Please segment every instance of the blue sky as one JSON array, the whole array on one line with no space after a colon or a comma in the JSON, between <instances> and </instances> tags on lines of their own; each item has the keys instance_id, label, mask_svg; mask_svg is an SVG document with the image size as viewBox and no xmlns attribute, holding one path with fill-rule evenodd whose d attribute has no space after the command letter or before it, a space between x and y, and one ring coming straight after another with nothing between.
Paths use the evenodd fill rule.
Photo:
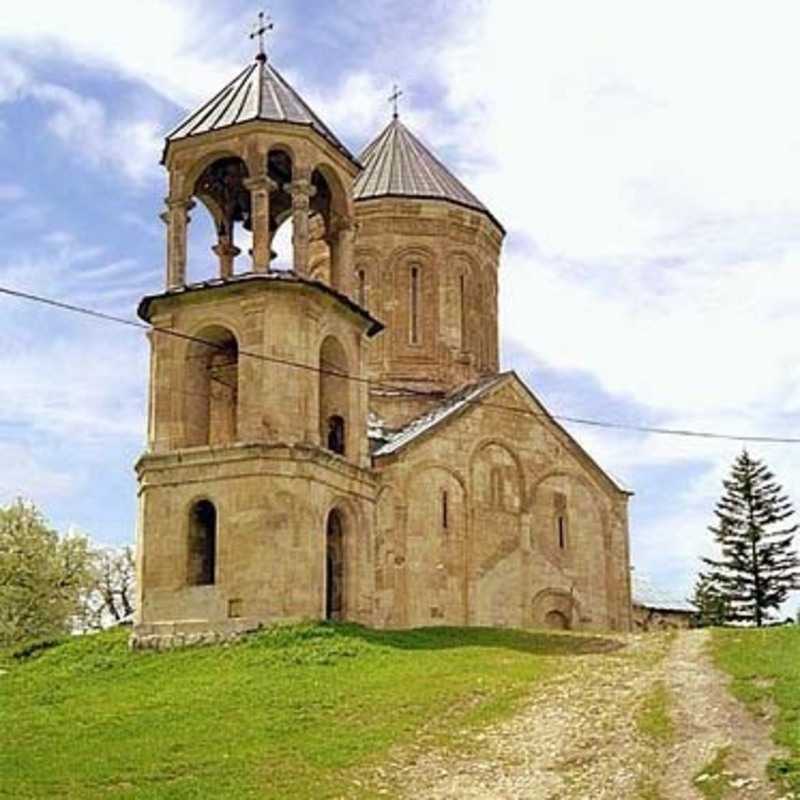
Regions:
<instances>
[{"instance_id":1,"label":"blue sky","mask_svg":"<svg viewBox=\"0 0 800 800\"><path fill-rule=\"evenodd\" d=\"M795 83L800 57L794 38L800 18L796 4L732 2L649 4L618 2L284 2L270 4L276 28L268 47L277 66L343 140L357 151L388 122L391 85L403 86L403 118L493 210L509 230L501 272L501 328L504 366L517 369L554 413L653 425L767 435L796 435L800 406L800 348L796 320L800 245L800 124ZM0 20L0 283L130 317L140 296L163 286L163 173L158 163L163 135L185 112L217 92L254 54L247 36L257 8L247 3L103 2L36 3ZM143 448L147 353L143 334L1 298L0 502L21 494L37 501L58 527L76 526L103 543L131 541L135 522L134 461ZM739 445L570 427L600 462L636 490L631 505L632 549L636 568L682 593L691 585L699 554L710 552L709 524L722 479ZM769 462L790 493L800 502L800 446L751 447ZM189 271L200 277L209 257L199 240L205 224L196 210Z\"/></svg>"}]
</instances>

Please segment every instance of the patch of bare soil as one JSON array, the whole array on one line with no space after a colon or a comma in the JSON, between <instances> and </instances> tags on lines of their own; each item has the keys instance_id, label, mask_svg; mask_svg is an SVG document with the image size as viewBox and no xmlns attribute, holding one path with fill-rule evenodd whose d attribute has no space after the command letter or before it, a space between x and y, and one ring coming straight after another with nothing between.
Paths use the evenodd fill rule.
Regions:
<instances>
[{"instance_id":1,"label":"patch of bare soil","mask_svg":"<svg viewBox=\"0 0 800 800\"><path fill-rule=\"evenodd\" d=\"M368 781L379 796L430 800L703 800L693 780L725 748L729 748L726 800L769 800L779 797L765 778L765 763L776 753L765 722L754 719L726 690L726 679L716 670L705 650L708 634L703 631L686 631L673 636L653 633L629 637L627 647L619 652L600 652L565 661L565 667L558 677L540 685L526 707L511 719L478 732L464 732L463 752L431 751L422 746L397 753ZM673 738L655 742L636 726L644 704L658 683L668 686Z\"/></svg>"}]
</instances>

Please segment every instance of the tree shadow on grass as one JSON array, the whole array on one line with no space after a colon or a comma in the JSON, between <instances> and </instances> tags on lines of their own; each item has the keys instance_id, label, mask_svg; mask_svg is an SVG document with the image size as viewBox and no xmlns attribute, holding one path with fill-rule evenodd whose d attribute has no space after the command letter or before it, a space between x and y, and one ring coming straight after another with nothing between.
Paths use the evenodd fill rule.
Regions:
<instances>
[{"instance_id":1,"label":"tree shadow on grass","mask_svg":"<svg viewBox=\"0 0 800 800\"><path fill-rule=\"evenodd\" d=\"M338 634L363 640L371 644L405 650L437 650L474 647L504 649L544 656L583 655L609 653L626 647L624 642L611 637L575 633L481 627L430 627L405 630L377 630L350 623L324 623L325 627L333 628Z\"/></svg>"}]
</instances>

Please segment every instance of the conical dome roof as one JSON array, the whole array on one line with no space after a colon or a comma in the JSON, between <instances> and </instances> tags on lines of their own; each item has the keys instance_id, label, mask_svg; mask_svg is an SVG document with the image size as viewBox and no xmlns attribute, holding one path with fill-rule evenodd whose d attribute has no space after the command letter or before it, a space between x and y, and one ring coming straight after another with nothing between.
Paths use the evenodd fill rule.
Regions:
<instances>
[{"instance_id":1,"label":"conical dome roof","mask_svg":"<svg viewBox=\"0 0 800 800\"><path fill-rule=\"evenodd\" d=\"M256 120L290 123L309 126L315 130L351 160L356 160L349 151L275 68L265 58L257 58L254 63L250 64L211 99L191 114L167 135L167 144L177 140L222 129Z\"/></svg>"},{"instance_id":2,"label":"conical dome roof","mask_svg":"<svg viewBox=\"0 0 800 800\"><path fill-rule=\"evenodd\" d=\"M364 168L354 182L354 199L359 200L388 196L446 200L485 213L499 225L487 208L400 121L398 117L394 117L387 127L364 149L359 158Z\"/></svg>"}]
</instances>

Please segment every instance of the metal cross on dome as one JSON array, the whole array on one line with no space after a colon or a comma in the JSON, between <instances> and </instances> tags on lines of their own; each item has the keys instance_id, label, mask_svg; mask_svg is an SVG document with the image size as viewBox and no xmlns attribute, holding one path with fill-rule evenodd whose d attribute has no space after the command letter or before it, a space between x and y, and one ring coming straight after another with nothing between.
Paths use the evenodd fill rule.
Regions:
<instances>
[{"instance_id":1,"label":"metal cross on dome","mask_svg":"<svg viewBox=\"0 0 800 800\"><path fill-rule=\"evenodd\" d=\"M399 116L398 107L398 102L399 98L403 95L403 93L396 84L393 87L393 92L387 100L393 104L393 116L396 120Z\"/></svg>"},{"instance_id":2,"label":"metal cross on dome","mask_svg":"<svg viewBox=\"0 0 800 800\"><path fill-rule=\"evenodd\" d=\"M266 61L266 55L264 47L264 35L269 31L274 30L274 24L270 17L265 15L263 11L258 13L258 21L254 25L253 30L249 35L250 40L258 38L259 46L259 51L255 59L261 61Z\"/></svg>"}]
</instances>

